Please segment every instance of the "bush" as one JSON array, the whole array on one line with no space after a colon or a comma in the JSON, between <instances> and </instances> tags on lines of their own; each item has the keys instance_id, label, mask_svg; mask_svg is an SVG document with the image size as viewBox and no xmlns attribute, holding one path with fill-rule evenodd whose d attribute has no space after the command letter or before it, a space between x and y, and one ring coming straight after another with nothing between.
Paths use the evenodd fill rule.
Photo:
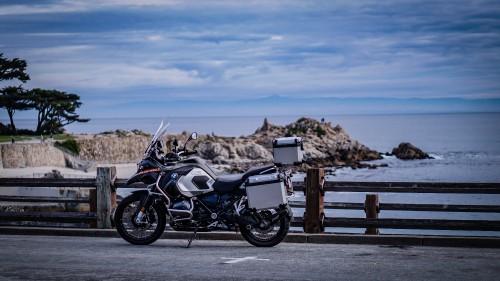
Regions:
<instances>
[{"instance_id":1,"label":"bush","mask_svg":"<svg viewBox=\"0 0 500 281\"><path fill-rule=\"evenodd\" d=\"M316 131L317 136L320 137L326 135L327 132L320 126L317 126L315 131Z\"/></svg>"},{"instance_id":2,"label":"bush","mask_svg":"<svg viewBox=\"0 0 500 281\"><path fill-rule=\"evenodd\" d=\"M0 122L0 135L14 135L12 131L12 128L10 124L7 124L7 125ZM16 131L16 135L21 135L32 136L37 135L34 131L27 129L17 129Z\"/></svg>"},{"instance_id":3,"label":"bush","mask_svg":"<svg viewBox=\"0 0 500 281\"><path fill-rule=\"evenodd\" d=\"M17 129L17 134L20 135L33 136L38 135L35 131L27 129Z\"/></svg>"},{"instance_id":4,"label":"bush","mask_svg":"<svg viewBox=\"0 0 500 281\"><path fill-rule=\"evenodd\" d=\"M58 141L55 142L55 146L60 147L76 154L77 155L81 154L80 153L80 148L79 143L72 139L69 139L62 142Z\"/></svg>"},{"instance_id":5,"label":"bush","mask_svg":"<svg viewBox=\"0 0 500 281\"><path fill-rule=\"evenodd\" d=\"M0 122L0 134L2 135L6 135L11 134L10 125L6 125Z\"/></svg>"}]
</instances>

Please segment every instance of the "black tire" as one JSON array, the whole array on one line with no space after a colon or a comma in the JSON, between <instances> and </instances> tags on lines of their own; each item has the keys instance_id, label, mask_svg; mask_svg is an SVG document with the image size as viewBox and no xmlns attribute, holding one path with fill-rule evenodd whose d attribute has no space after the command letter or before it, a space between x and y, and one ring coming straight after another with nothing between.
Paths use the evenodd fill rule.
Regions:
<instances>
[{"instance_id":1,"label":"black tire","mask_svg":"<svg viewBox=\"0 0 500 281\"><path fill-rule=\"evenodd\" d=\"M135 245L146 245L155 242L164 232L166 224L166 215L164 209L154 203L146 213L146 223L136 224L135 219L138 212L137 207L141 201L142 195L140 194L133 194L123 199L116 209L114 219L117 231L122 238L128 242Z\"/></svg>"},{"instance_id":2,"label":"black tire","mask_svg":"<svg viewBox=\"0 0 500 281\"><path fill-rule=\"evenodd\" d=\"M285 238L288 233L290 225L289 217L283 216L277 223L264 229L257 228L248 229L244 226L240 224L240 231L244 239L251 244L258 247L272 247L280 243ZM279 210L262 210L258 212L275 212Z\"/></svg>"}]
</instances>

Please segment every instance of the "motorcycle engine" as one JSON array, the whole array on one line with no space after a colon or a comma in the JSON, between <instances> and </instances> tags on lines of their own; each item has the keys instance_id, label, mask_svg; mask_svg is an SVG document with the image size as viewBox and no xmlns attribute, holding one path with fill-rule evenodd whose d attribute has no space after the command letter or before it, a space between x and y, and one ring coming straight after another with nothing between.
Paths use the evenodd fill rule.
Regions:
<instances>
[{"instance_id":1,"label":"motorcycle engine","mask_svg":"<svg viewBox=\"0 0 500 281\"><path fill-rule=\"evenodd\" d=\"M173 206L172 207L173 209L184 210L188 210L192 207L191 206L190 202L186 200L181 200L183 201L174 202Z\"/></svg>"}]
</instances>

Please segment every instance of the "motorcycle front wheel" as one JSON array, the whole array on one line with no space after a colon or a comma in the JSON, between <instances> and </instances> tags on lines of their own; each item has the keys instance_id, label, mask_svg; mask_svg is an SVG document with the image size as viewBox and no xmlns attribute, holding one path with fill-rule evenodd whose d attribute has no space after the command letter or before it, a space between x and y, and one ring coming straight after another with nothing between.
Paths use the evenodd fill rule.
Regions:
<instances>
[{"instance_id":1,"label":"motorcycle front wheel","mask_svg":"<svg viewBox=\"0 0 500 281\"><path fill-rule=\"evenodd\" d=\"M240 231L244 239L251 244L258 247L272 247L278 244L285 238L288 233L290 225L290 222L287 216L282 216L275 224L271 225L260 225L256 227L247 228L246 226L240 225ZM262 210L258 212L265 220L269 222L271 217L279 210L270 209L268 210Z\"/></svg>"},{"instance_id":2,"label":"motorcycle front wheel","mask_svg":"<svg viewBox=\"0 0 500 281\"><path fill-rule=\"evenodd\" d=\"M146 212L144 220L139 223L135 220L139 211L138 207L143 196L139 194L133 194L123 199L116 209L114 218L117 231L122 238L128 242L135 245L145 245L150 244L157 240L161 236L165 229L166 223L166 215L164 211L160 206L153 204Z\"/></svg>"}]
</instances>

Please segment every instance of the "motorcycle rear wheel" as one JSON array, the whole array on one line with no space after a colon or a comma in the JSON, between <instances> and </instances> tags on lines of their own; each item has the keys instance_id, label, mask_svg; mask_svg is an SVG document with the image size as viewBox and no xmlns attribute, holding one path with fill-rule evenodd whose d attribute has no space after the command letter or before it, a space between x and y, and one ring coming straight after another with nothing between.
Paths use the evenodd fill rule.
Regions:
<instances>
[{"instance_id":1,"label":"motorcycle rear wheel","mask_svg":"<svg viewBox=\"0 0 500 281\"><path fill-rule=\"evenodd\" d=\"M153 243L161 236L165 229L166 223L166 215L164 211L160 206L153 204L146 212L146 218L145 222L138 224L136 223L135 219L138 213L138 207L141 201L142 195L138 194L133 194L123 199L116 209L114 218L117 231L122 238L128 242L135 245L145 245Z\"/></svg>"},{"instance_id":2,"label":"motorcycle rear wheel","mask_svg":"<svg viewBox=\"0 0 500 281\"><path fill-rule=\"evenodd\" d=\"M273 225L264 228L254 227L250 229L240 224L240 231L244 239L251 244L258 247L272 247L280 243L285 238L288 233L290 225L289 217L283 215L278 222ZM264 210L258 211L266 217L266 211L268 216L278 210Z\"/></svg>"}]
</instances>

